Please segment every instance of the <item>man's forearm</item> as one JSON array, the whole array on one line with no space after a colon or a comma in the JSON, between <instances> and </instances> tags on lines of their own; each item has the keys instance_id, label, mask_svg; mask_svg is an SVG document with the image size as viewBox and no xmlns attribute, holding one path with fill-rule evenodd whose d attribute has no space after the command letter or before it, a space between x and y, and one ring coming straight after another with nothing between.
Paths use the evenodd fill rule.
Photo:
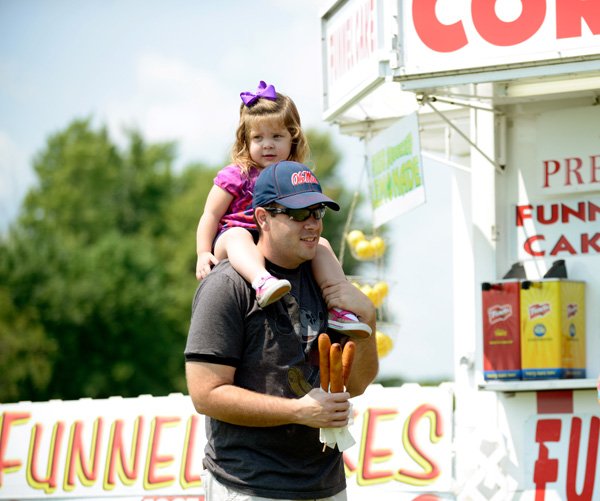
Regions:
<instances>
[{"instance_id":1,"label":"man's forearm","mask_svg":"<svg viewBox=\"0 0 600 501\"><path fill-rule=\"evenodd\" d=\"M207 397L200 402L194 402L196 409L201 413L228 423L244 426L259 427L277 426L292 423L297 416L298 408L298 400L279 397L257 393L231 384L226 384L211 390Z\"/></svg>"}]
</instances>

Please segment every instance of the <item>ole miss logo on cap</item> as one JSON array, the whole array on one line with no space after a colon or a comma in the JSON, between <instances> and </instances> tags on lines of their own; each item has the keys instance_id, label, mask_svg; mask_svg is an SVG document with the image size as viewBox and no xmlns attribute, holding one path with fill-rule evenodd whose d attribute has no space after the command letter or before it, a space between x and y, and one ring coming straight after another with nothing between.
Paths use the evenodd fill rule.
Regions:
<instances>
[{"instance_id":1,"label":"ole miss logo on cap","mask_svg":"<svg viewBox=\"0 0 600 501\"><path fill-rule=\"evenodd\" d=\"M304 171L296 172L292 174L291 179L292 186L296 186L300 184L310 183L319 185L319 183L315 176L309 171Z\"/></svg>"}]
</instances>

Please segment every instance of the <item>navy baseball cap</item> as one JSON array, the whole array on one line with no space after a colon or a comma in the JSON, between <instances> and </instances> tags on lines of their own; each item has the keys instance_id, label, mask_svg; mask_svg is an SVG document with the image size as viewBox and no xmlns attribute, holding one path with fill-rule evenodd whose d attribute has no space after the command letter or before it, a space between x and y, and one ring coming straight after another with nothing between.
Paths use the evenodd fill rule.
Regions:
<instances>
[{"instance_id":1,"label":"navy baseball cap","mask_svg":"<svg viewBox=\"0 0 600 501\"><path fill-rule=\"evenodd\" d=\"M256 182L253 195L253 208L266 206L274 202L291 209L305 208L320 203L336 211L340 209L338 204L322 193L321 187L317 178L308 167L301 163L290 161L281 161L263 169Z\"/></svg>"}]
</instances>

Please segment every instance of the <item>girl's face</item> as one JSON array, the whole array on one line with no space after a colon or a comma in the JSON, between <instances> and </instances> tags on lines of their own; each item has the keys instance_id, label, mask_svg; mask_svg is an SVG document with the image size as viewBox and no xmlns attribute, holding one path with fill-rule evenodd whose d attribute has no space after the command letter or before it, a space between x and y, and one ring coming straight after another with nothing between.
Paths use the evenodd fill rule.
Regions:
<instances>
[{"instance_id":1,"label":"girl's face","mask_svg":"<svg viewBox=\"0 0 600 501\"><path fill-rule=\"evenodd\" d=\"M249 142L249 152L251 158L261 169L280 161L287 160L290 156L292 144L292 137L288 130L281 124L270 121L261 121L254 126L250 131Z\"/></svg>"}]
</instances>

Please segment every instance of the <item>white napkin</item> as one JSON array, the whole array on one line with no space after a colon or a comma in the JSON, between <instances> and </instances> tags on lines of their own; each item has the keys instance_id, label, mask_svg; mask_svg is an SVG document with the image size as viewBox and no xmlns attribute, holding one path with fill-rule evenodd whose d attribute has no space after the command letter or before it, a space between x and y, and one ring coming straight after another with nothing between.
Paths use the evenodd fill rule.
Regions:
<instances>
[{"instance_id":1,"label":"white napkin","mask_svg":"<svg viewBox=\"0 0 600 501\"><path fill-rule=\"evenodd\" d=\"M338 449L342 452L353 446L356 442L349 430L348 426L352 424L353 422L352 404L350 404L350 414L349 425L339 428L320 428L320 433L319 438L320 442L333 449L337 444Z\"/></svg>"},{"instance_id":2,"label":"white napkin","mask_svg":"<svg viewBox=\"0 0 600 501\"><path fill-rule=\"evenodd\" d=\"M347 426L340 428L321 428L319 438L320 442L333 449L336 445L340 451L344 451L354 445L355 441Z\"/></svg>"}]
</instances>

